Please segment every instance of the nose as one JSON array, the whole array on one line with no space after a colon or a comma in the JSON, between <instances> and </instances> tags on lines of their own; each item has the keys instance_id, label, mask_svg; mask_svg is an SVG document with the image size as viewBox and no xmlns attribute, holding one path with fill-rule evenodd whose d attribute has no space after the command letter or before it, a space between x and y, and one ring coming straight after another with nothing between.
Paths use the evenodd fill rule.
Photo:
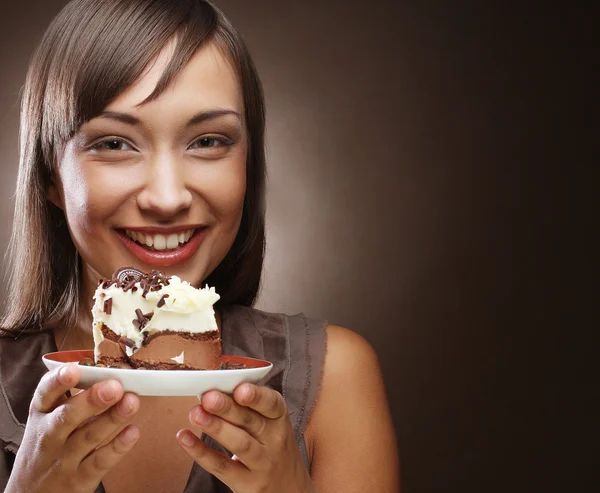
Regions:
<instances>
[{"instance_id":1,"label":"nose","mask_svg":"<svg viewBox=\"0 0 600 493\"><path fill-rule=\"evenodd\" d=\"M185 176L185 170L181 163L173 156L163 154L152 161L147 168L147 174L144 187L137 197L138 206L143 210L151 212L163 219L169 219L190 208L192 201L192 196L187 186Z\"/></svg>"}]
</instances>

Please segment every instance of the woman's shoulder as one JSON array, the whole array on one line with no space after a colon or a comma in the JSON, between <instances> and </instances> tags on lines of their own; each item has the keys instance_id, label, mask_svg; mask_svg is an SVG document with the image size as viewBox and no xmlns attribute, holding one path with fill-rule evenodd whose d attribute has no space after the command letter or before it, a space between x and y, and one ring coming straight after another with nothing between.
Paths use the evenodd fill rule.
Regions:
<instances>
[{"instance_id":1,"label":"woman's shoulder","mask_svg":"<svg viewBox=\"0 0 600 493\"><path fill-rule=\"evenodd\" d=\"M327 325L326 329L327 339L327 350L325 368L326 377L342 383L350 378L359 378L365 373L372 376L380 371L378 358L376 352L367 340L357 333L347 328L336 325Z\"/></svg>"},{"instance_id":2,"label":"woman's shoulder","mask_svg":"<svg viewBox=\"0 0 600 493\"><path fill-rule=\"evenodd\" d=\"M375 350L362 336L346 328L329 324L326 329L327 335L327 348L320 392L307 430L313 462L312 469L319 491L334 488L337 482L327 483L333 478L348 478L349 486L348 491L363 491L367 489L381 491L397 491L398 473L397 444L379 361ZM339 450L345 450L345 454L339 454Z\"/></svg>"},{"instance_id":3,"label":"woman's shoulder","mask_svg":"<svg viewBox=\"0 0 600 493\"><path fill-rule=\"evenodd\" d=\"M387 405L383 379L378 356L369 342L359 334L347 328L336 325L327 325L326 330L327 344L321 380L321 390L313 414L317 429L335 429L343 423L349 426L358 425L352 420L368 409L379 404ZM351 413L339 412L343 409L347 410L352 409Z\"/></svg>"},{"instance_id":4,"label":"woman's shoulder","mask_svg":"<svg viewBox=\"0 0 600 493\"><path fill-rule=\"evenodd\" d=\"M318 402L325 403L314 411L330 414L335 418L338 412L339 406L355 406L363 401L364 393L376 393L380 397L385 395L382 374L378 356L369 342L359 334L347 328L336 325L327 325L326 330L327 346L322 377L322 391Z\"/></svg>"},{"instance_id":5,"label":"woman's shoulder","mask_svg":"<svg viewBox=\"0 0 600 493\"><path fill-rule=\"evenodd\" d=\"M351 377L360 377L365 373L369 376L377 375L380 371L377 354L367 340L357 333L347 328L329 323L326 319L309 317L302 313L290 315L278 312L269 312L251 307L232 305L222 308L222 317L227 320L229 327L242 325L247 329L243 334L248 335L248 328L252 328L263 334L268 333L281 335L281 341L286 343L291 358L302 356L302 359L309 358L322 349L324 364L324 373L323 377L335 381L339 379L342 384Z\"/></svg>"}]
</instances>

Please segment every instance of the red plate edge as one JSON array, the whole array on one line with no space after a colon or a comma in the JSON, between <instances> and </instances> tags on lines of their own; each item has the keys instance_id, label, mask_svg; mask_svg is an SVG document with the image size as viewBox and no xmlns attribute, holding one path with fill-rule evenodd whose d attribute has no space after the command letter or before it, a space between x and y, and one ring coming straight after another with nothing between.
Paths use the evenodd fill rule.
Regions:
<instances>
[{"instance_id":1,"label":"red plate edge","mask_svg":"<svg viewBox=\"0 0 600 493\"><path fill-rule=\"evenodd\" d=\"M86 358L94 358L94 350L74 350L72 351L66 351L50 353L44 355L47 359L63 363L74 362L78 362ZM252 368L258 368L267 367L272 364L268 361L240 356L228 355L222 355L221 360L227 363L242 364Z\"/></svg>"}]
</instances>

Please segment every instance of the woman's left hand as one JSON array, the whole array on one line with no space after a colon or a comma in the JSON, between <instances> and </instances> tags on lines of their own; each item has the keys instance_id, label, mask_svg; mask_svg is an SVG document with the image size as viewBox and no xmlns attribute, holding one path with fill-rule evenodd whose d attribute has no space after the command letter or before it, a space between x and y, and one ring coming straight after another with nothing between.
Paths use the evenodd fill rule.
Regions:
<instances>
[{"instance_id":1,"label":"woman's left hand","mask_svg":"<svg viewBox=\"0 0 600 493\"><path fill-rule=\"evenodd\" d=\"M218 478L236 493L279 493L283 491L290 493L307 493L316 491L303 462L288 415L287 405L280 393L266 387L245 383L236 388L232 397L215 390L202 394L201 404L191 409L189 417L191 423L199 427L201 431L213 438L234 455L231 459L223 454L208 447L190 430L185 429L178 432L177 439L184 450L204 469Z\"/></svg>"}]
</instances>

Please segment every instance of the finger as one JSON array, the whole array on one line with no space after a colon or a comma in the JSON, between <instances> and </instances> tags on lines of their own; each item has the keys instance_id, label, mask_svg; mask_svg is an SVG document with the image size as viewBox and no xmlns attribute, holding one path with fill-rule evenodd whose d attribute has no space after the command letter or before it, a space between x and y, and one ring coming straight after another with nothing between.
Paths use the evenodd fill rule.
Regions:
<instances>
[{"instance_id":1,"label":"finger","mask_svg":"<svg viewBox=\"0 0 600 493\"><path fill-rule=\"evenodd\" d=\"M61 365L60 367L45 374L41 379L37 387L31 402L30 410L45 413L51 412L63 398L65 394L79 382L81 371L76 363Z\"/></svg>"},{"instance_id":2,"label":"finger","mask_svg":"<svg viewBox=\"0 0 600 493\"><path fill-rule=\"evenodd\" d=\"M264 416L271 419L276 419L287 416L287 406L281 394L273 390L263 386L258 386L251 384L245 383L238 386L234 391L233 397L236 402L243 406L249 407Z\"/></svg>"},{"instance_id":3,"label":"finger","mask_svg":"<svg viewBox=\"0 0 600 493\"><path fill-rule=\"evenodd\" d=\"M79 466L78 471L85 482L95 486L109 470L117 464L122 458L127 453L132 449L139 439L139 428L133 425L129 425L116 437L110 442L89 455Z\"/></svg>"},{"instance_id":4,"label":"finger","mask_svg":"<svg viewBox=\"0 0 600 493\"><path fill-rule=\"evenodd\" d=\"M248 476L250 472L241 462L230 459L223 454L207 446L195 435L189 430L180 430L177 434L177 439L179 443L186 452L197 464L208 472L216 477L233 490L238 490L237 485L242 485L249 482Z\"/></svg>"},{"instance_id":5,"label":"finger","mask_svg":"<svg viewBox=\"0 0 600 493\"><path fill-rule=\"evenodd\" d=\"M235 425L242 428L262 443L261 439L267 423L265 417L252 409L238 404L230 397L218 391L210 391L202 395L201 400L202 408L212 414L218 416Z\"/></svg>"},{"instance_id":6,"label":"finger","mask_svg":"<svg viewBox=\"0 0 600 493\"><path fill-rule=\"evenodd\" d=\"M100 414L119 401L122 397L124 392L121 384L115 380L109 380L97 383L88 389L68 399L47 415L54 425L58 427L58 435L65 441L73 431L86 421L92 417Z\"/></svg>"},{"instance_id":7,"label":"finger","mask_svg":"<svg viewBox=\"0 0 600 493\"><path fill-rule=\"evenodd\" d=\"M67 440L67 450L69 450L69 454L79 462L94 450L125 427L126 423L132 419L139 409L139 398L133 394L125 394L119 402L103 413L93 418L83 425L75 430Z\"/></svg>"},{"instance_id":8,"label":"finger","mask_svg":"<svg viewBox=\"0 0 600 493\"><path fill-rule=\"evenodd\" d=\"M210 436L228 450L238 456L248 467L253 468L258 467L261 458L263 454L263 449L262 445L246 431L232 424L217 416L214 416L203 409L202 406L198 405L191 409L189 418L191 423L198 426L204 433Z\"/></svg>"}]
</instances>

